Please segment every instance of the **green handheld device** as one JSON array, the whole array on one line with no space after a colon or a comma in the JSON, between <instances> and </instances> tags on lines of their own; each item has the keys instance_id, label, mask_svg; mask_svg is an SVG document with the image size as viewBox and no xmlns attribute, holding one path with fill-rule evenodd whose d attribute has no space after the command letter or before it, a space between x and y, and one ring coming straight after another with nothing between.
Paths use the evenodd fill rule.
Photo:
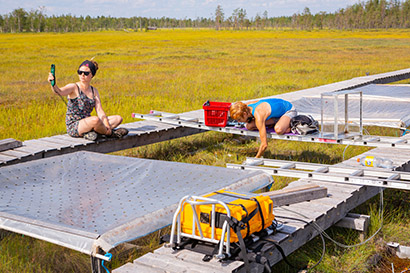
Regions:
<instances>
[{"instance_id":1,"label":"green handheld device","mask_svg":"<svg viewBox=\"0 0 410 273\"><path fill-rule=\"evenodd\" d=\"M52 74L54 78L55 79L51 81L51 85L54 87L56 83L55 72L55 66L53 63L51 66L51 74Z\"/></svg>"}]
</instances>

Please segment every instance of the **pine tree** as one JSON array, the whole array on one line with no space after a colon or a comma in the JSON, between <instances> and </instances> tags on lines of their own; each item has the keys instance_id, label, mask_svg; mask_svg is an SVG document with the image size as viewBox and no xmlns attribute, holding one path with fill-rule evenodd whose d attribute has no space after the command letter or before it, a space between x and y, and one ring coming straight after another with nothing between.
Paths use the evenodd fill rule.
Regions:
<instances>
[{"instance_id":1,"label":"pine tree","mask_svg":"<svg viewBox=\"0 0 410 273\"><path fill-rule=\"evenodd\" d=\"M224 13L222 7L219 5L218 5L215 11L215 26L216 30L219 30L221 27L224 21Z\"/></svg>"}]
</instances>

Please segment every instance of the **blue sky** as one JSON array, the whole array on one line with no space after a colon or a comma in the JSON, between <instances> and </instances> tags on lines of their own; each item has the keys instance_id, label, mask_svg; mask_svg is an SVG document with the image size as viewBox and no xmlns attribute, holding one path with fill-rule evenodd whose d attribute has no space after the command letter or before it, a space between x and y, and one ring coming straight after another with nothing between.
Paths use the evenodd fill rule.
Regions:
<instances>
[{"instance_id":1,"label":"blue sky","mask_svg":"<svg viewBox=\"0 0 410 273\"><path fill-rule=\"evenodd\" d=\"M310 11L314 14L321 11L330 12L334 12L341 8L345 8L358 2L358 0L272 0L252 0L248 1L238 0L237 1L231 0L76 0L78 1L67 0L0 0L0 15L5 15L18 8L22 8L27 11L40 9L38 7L45 7L44 10L47 15L65 15L70 14L76 16L84 16L89 15L93 17L99 16L126 17L138 16L151 17L191 18L204 17L208 18L213 17L217 5L221 5L226 17L231 16L234 9L238 8L242 8L246 10L248 18L253 18L258 12L261 16L266 9L269 17L283 16L281 15L289 16L295 13L302 13L305 7L309 7Z\"/></svg>"}]
</instances>

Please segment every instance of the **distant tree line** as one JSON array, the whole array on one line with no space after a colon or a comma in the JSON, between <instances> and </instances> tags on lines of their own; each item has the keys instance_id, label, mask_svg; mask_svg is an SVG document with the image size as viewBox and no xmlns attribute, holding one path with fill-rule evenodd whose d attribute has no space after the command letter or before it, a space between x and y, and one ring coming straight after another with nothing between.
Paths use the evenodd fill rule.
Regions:
<instances>
[{"instance_id":1,"label":"distant tree line","mask_svg":"<svg viewBox=\"0 0 410 273\"><path fill-rule=\"evenodd\" d=\"M54 16L46 16L44 10L46 8L42 7L37 10L26 11L21 8L17 9L6 15L0 15L0 32L79 32L88 31L111 30L118 30L131 29L144 31L157 28L176 28L199 27L208 27L214 25L213 20L206 18L198 18L194 20L190 19L179 19L163 17L161 18L133 17L129 18L120 18L101 16L94 17L88 16L74 16L70 15Z\"/></svg>"},{"instance_id":2,"label":"distant tree line","mask_svg":"<svg viewBox=\"0 0 410 273\"><path fill-rule=\"evenodd\" d=\"M322 12L313 15L308 8L305 8L302 14L293 14L291 21L291 27L302 29L324 28L335 29L363 29L386 28L410 28L410 0L401 1L395 0L388 1L382 0L370 0L366 2L360 2L344 9L339 10L333 14L329 14Z\"/></svg>"},{"instance_id":3,"label":"distant tree line","mask_svg":"<svg viewBox=\"0 0 410 273\"><path fill-rule=\"evenodd\" d=\"M218 5L212 18L180 19L163 17L159 18L136 17L126 18L120 18L101 16L96 17L64 15L58 16L45 16L45 6L35 10L27 11L21 8L17 9L6 15L0 15L0 32L74 32L108 30L118 30L129 29L145 31L157 28L208 28L213 27L218 30L223 29L258 29L271 28L318 29L362 29L385 28L410 28L410 0L401 1L397 0L369 0L358 3L333 13L320 12L316 14L312 14L307 6L303 11L292 16L269 17L267 11L254 17L248 18L246 10L242 8L236 8L230 16L225 16L222 6Z\"/></svg>"}]
</instances>

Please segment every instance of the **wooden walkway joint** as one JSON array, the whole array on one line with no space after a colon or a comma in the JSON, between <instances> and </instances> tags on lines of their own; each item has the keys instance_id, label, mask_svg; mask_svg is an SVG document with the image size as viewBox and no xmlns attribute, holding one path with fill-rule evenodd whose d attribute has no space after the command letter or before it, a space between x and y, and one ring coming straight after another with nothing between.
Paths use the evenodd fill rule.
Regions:
<instances>
[{"instance_id":1,"label":"wooden walkway joint","mask_svg":"<svg viewBox=\"0 0 410 273\"><path fill-rule=\"evenodd\" d=\"M0 140L0 152L5 151L11 149L17 148L22 146L22 142L11 138L6 139Z\"/></svg>"}]
</instances>

